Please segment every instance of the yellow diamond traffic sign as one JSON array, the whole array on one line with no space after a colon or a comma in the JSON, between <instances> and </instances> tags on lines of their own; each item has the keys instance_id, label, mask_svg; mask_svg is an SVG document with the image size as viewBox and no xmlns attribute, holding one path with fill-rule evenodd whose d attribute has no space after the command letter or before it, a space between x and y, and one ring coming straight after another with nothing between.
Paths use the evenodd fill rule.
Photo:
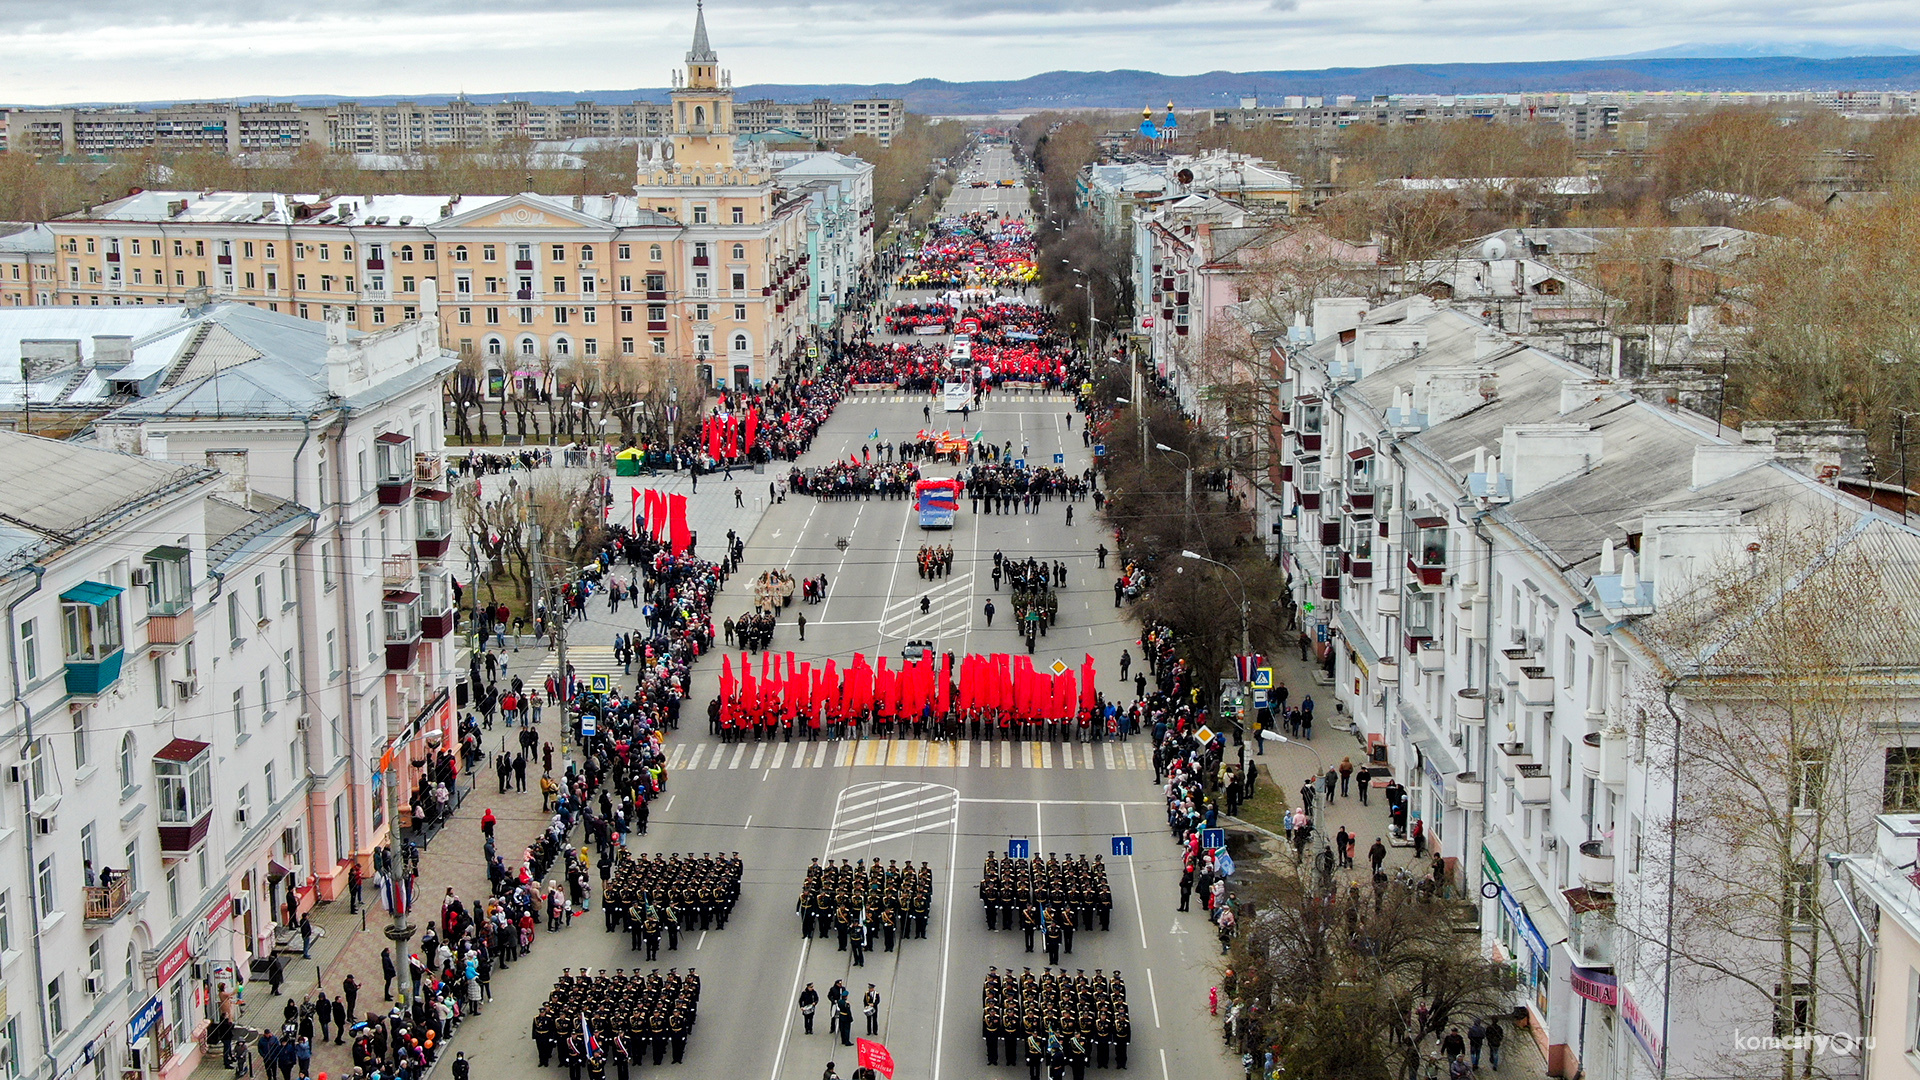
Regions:
<instances>
[{"instance_id":1,"label":"yellow diamond traffic sign","mask_svg":"<svg viewBox=\"0 0 1920 1080\"><path fill-rule=\"evenodd\" d=\"M1198 738L1203 745L1210 743L1215 738L1215 734L1210 727L1203 726L1195 732L1196 738Z\"/></svg>"},{"instance_id":2,"label":"yellow diamond traffic sign","mask_svg":"<svg viewBox=\"0 0 1920 1080\"><path fill-rule=\"evenodd\" d=\"M1050 669L1056 676L1064 674L1070 669L1060 660L1056 659L1050 667Z\"/></svg>"}]
</instances>

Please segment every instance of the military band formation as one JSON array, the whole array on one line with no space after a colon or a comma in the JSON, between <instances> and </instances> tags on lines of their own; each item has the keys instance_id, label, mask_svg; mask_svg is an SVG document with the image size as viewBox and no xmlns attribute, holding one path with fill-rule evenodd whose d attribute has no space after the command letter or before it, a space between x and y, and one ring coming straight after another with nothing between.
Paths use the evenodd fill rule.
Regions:
<instances>
[{"instance_id":1,"label":"military band formation","mask_svg":"<svg viewBox=\"0 0 1920 1080\"><path fill-rule=\"evenodd\" d=\"M932 870L924 860L918 869L891 859L883 869L876 858L870 866L866 860L821 863L817 858L807 868L797 903L803 937L837 935L839 951L852 951L854 966L864 966L864 953L877 945L892 953L898 941L926 937L932 897Z\"/></svg>"},{"instance_id":2,"label":"military band formation","mask_svg":"<svg viewBox=\"0 0 1920 1080\"><path fill-rule=\"evenodd\" d=\"M983 1032L988 1066L1017 1066L1020 1052L1024 1049L1030 1080L1040 1080L1044 1069L1049 1080L1062 1080L1070 1071L1074 1080L1083 1080L1087 1066L1126 1068L1131 1032L1124 981L1118 969L1109 976L1097 968L1090 978L1082 968L1070 975L1063 969L1046 968L1037 976L1027 967L1017 975L990 967L983 982Z\"/></svg>"},{"instance_id":3,"label":"military band formation","mask_svg":"<svg viewBox=\"0 0 1920 1080\"><path fill-rule=\"evenodd\" d=\"M532 1030L540 1067L549 1067L556 1052L572 1080L605 1080L611 1067L615 1080L628 1080L630 1065L644 1065L650 1053L652 1065L664 1064L670 1052L672 1064L681 1064L696 1019L701 987L700 978L691 967L684 977L672 968L664 977L657 968L644 975L618 968L611 976L603 969L595 976L584 969L576 976L569 967L564 970L534 1019Z\"/></svg>"},{"instance_id":4,"label":"military band formation","mask_svg":"<svg viewBox=\"0 0 1920 1080\"><path fill-rule=\"evenodd\" d=\"M984 862L979 890L988 930L1024 929L1027 937L1026 950L1033 951L1035 934L1057 922L1065 933L1067 951L1071 953L1071 931L1078 929L1109 929L1113 903L1105 865L1100 856L1069 855L1063 860L1051 852L1046 859L1000 857L990 849Z\"/></svg>"}]
</instances>

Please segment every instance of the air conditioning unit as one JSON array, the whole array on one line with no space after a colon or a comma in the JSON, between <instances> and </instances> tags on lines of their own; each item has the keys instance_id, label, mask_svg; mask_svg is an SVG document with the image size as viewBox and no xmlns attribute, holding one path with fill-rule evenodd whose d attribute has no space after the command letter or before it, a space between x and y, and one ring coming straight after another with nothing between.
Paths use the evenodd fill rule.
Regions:
<instances>
[{"instance_id":1,"label":"air conditioning unit","mask_svg":"<svg viewBox=\"0 0 1920 1080\"><path fill-rule=\"evenodd\" d=\"M297 731L304 732L309 730L310 722L310 717L304 713L296 717L295 722L295 727Z\"/></svg>"},{"instance_id":2,"label":"air conditioning unit","mask_svg":"<svg viewBox=\"0 0 1920 1080\"><path fill-rule=\"evenodd\" d=\"M245 895L230 896L232 914L233 918L241 918L250 908L250 898Z\"/></svg>"},{"instance_id":3,"label":"air conditioning unit","mask_svg":"<svg viewBox=\"0 0 1920 1080\"><path fill-rule=\"evenodd\" d=\"M1463 733L1455 732L1451 734L1451 746L1459 748L1464 746L1464 737Z\"/></svg>"},{"instance_id":4,"label":"air conditioning unit","mask_svg":"<svg viewBox=\"0 0 1920 1080\"><path fill-rule=\"evenodd\" d=\"M176 696L183 699L197 695L200 689L200 684L197 678L173 680Z\"/></svg>"},{"instance_id":5,"label":"air conditioning unit","mask_svg":"<svg viewBox=\"0 0 1920 1080\"><path fill-rule=\"evenodd\" d=\"M149 568L143 566L134 568L130 571L130 581L133 587L148 587L151 583L151 572Z\"/></svg>"},{"instance_id":6,"label":"air conditioning unit","mask_svg":"<svg viewBox=\"0 0 1920 1080\"><path fill-rule=\"evenodd\" d=\"M1557 850L1559 845L1557 837L1551 834L1542 837L1542 847L1543 851L1551 852Z\"/></svg>"},{"instance_id":7,"label":"air conditioning unit","mask_svg":"<svg viewBox=\"0 0 1920 1080\"><path fill-rule=\"evenodd\" d=\"M249 811L247 807L241 807L235 809L234 816L235 824L244 824L248 821Z\"/></svg>"},{"instance_id":8,"label":"air conditioning unit","mask_svg":"<svg viewBox=\"0 0 1920 1080\"><path fill-rule=\"evenodd\" d=\"M85 981L85 992L90 995L98 995L105 987L105 976L99 973L93 973L86 976Z\"/></svg>"},{"instance_id":9,"label":"air conditioning unit","mask_svg":"<svg viewBox=\"0 0 1920 1080\"><path fill-rule=\"evenodd\" d=\"M41 835L52 835L57 829L55 814L49 813L42 815L37 815L34 819L36 832Z\"/></svg>"}]
</instances>

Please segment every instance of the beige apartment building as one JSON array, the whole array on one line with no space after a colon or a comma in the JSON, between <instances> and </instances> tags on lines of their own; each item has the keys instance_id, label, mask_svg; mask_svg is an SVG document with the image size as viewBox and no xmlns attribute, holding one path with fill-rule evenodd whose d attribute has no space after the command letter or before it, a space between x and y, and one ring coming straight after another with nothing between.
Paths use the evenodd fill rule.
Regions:
<instances>
[{"instance_id":1,"label":"beige apartment building","mask_svg":"<svg viewBox=\"0 0 1920 1080\"><path fill-rule=\"evenodd\" d=\"M743 386L774 376L802 345L807 290L806 195L783 191L764 147L736 137L730 77L720 72L701 16L683 75L675 75L670 136L641 146L634 193L563 197L532 194L427 196L145 191L49 223L54 235L52 303L70 305L180 304L194 290L315 320L340 310L349 325L368 332L415 319L426 281L437 281L443 345L483 357L490 389L567 362L627 357L673 357L700 366L708 385Z\"/></svg>"}]
</instances>

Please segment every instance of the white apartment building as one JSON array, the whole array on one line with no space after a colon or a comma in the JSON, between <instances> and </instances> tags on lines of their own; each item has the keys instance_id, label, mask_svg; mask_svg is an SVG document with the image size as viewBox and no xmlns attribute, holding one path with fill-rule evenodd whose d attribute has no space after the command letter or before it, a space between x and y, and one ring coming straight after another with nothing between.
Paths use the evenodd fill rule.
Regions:
<instances>
[{"instance_id":1,"label":"white apartment building","mask_svg":"<svg viewBox=\"0 0 1920 1080\"><path fill-rule=\"evenodd\" d=\"M845 302L847 290L862 283L872 264L874 240L873 165L861 159L832 152L776 153L771 155L778 179L791 192L807 199L806 238L810 282L805 307L811 327L831 327L837 305Z\"/></svg>"},{"instance_id":2,"label":"white apartment building","mask_svg":"<svg viewBox=\"0 0 1920 1080\"><path fill-rule=\"evenodd\" d=\"M1325 623L1335 699L1371 755L1409 789L1410 806L1467 896L1480 898L1486 947L1514 965L1530 1025L1554 1075L1604 1077L1757 1075L1778 1061L1734 1043L1734 1031L1862 1031L1836 964L1823 959L1822 977L1764 993L1668 946L1700 947L1696 923L1676 923L1674 870L1712 856L1727 837L1692 826L1674 848L1669 823L1698 821L1723 794L1680 767L1671 732L1699 731L1737 711L1752 669L1697 670L1649 630L1660 615L1685 611L1702 576L1797 531L1832 529L1827 548L1796 581L1857 555L1888 569L1887 597L1903 613L1917 601L1905 570L1920 553L1920 534L1839 488L1852 462L1847 438L1795 426L1728 434L1700 418L1647 404L1620 384L1510 338L1477 318L1418 296L1372 309L1364 299L1317 302L1307 342L1284 354L1281 532L1304 624ZM1900 731L1917 715L1912 679L1920 665L1911 649L1874 661L1887 715L1858 737L1886 746L1886 797L1907 790ZM1812 851L1779 901L1809 923L1832 897ZM1768 945L1730 933L1711 939L1714 954L1765 969ZM1878 750L1849 794L1869 816L1881 807ZM1822 1059L1827 1075L1856 1075L1858 1066ZM1747 625L1729 616L1728 643Z\"/></svg>"},{"instance_id":3,"label":"white apartment building","mask_svg":"<svg viewBox=\"0 0 1920 1080\"><path fill-rule=\"evenodd\" d=\"M242 306L173 310L174 326L118 335L158 312L100 308L77 375L84 382L126 372L99 366L178 358L194 377L133 394L78 444L0 433L19 475L0 492L0 603L7 604L6 765L15 796L0 801L0 854L20 884L0 892L0 969L13 989L0 1031L20 1075L62 1077L86 1059L175 1079L198 1064L194 1038L221 983L254 970L286 936L275 922L345 890L347 868L387 840L386 785L413 786L413 762L453 741L451 580L441 561L451 543L450 496L440 481L440 386L455 359L437 346L437 307L429 292L419 321L372 336ZM405 729L413 738L387 775L371 772L392 737ZM0 337L8 320L39 316L0 310ZM107 868L126 876L97 885Z\"/></svg>"}]
</instances>

